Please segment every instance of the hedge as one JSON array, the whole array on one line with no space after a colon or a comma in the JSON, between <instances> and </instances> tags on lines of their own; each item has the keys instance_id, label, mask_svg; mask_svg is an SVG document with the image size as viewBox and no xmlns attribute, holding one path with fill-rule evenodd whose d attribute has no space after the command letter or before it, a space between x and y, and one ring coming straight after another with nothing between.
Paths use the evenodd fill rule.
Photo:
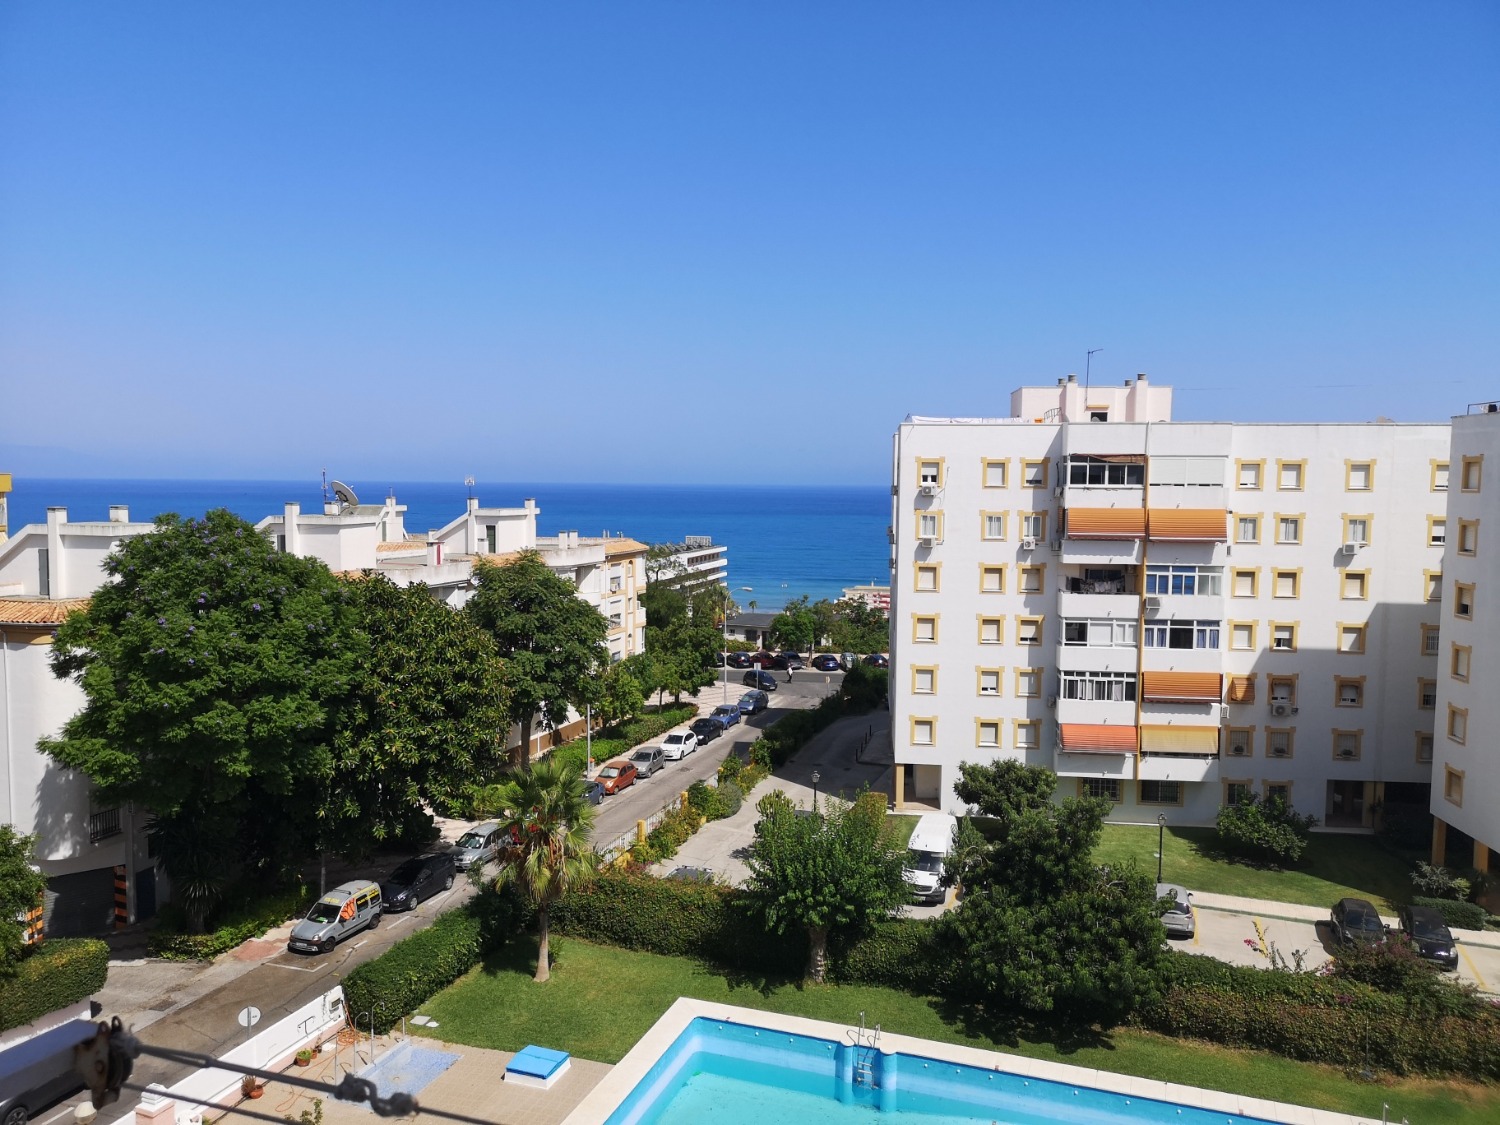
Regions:
<instances>
[{"instance_id":1,"label":"hedge","mask_svg":"<svg viewBox=\"0 0 1500 1125\"><path fill-rule=\"evenodd\" d=\"M156 927L148 934L147 945L150 955L169 960L209 960L303 913L311 900L310 888L303 886L249 902L238 908L230 910L223 919L214 919L214 927L204 934L184 933L185 918L181 910L170 904L163 906L159 914Z\"/></svg>"},{"instance_id":2,"label":"hedge","mask_svg":"<svg viewBox=\"0 0 1500 1125\"><path fill-rule=\"evenodd\" d=\"M1484 930L1488 915L1482 907L1470 902L1430 897L1413 897L1411 905L1430 908L1439 912L1450 927L1478 930Z\"/></svg>"},{"instance_id":3,"label":"hedge","mask_svg":"<svg viewBox=\"0 0 1500 1125\"><path fill-rule=\"evenodd\" d=\"M56 1010L92 996L104 986L108 970L109 950L106 942L96 939L49 939L12 965L0 979L0 1032L25 1024Z\"/></svg>"}]
</instances>

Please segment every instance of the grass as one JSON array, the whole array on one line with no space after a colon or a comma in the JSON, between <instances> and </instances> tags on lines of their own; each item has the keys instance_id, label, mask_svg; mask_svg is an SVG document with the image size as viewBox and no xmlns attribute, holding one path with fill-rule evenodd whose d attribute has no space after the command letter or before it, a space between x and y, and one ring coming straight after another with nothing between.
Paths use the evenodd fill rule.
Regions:
<instances>
[{"instance_id":1,"label":"grass","mask_svg":"<svg viewBox=\"0 0 1500 1125\"><path fill-rule=\"evenodd\" d=\"M1325 907L1346 896L1365 898L1391 913L1411 896L1410 865L1367 835L1312 834L1303 863L1294 869L1272 870L1232 862L1216 853L1214 828L1167 827L1162 881L1183 885L1190 890ZM1142 870L1155 873L1158 830L1153 825L1106 824L1095 857L1098 862L1118 865L1133 858Z\"/></svg>"},{"instance_id":2,"label":"grass","mask_svg":"<svg viewBox=\"0 0 1500 1125\"><path fill-rule=\"evenodd\" d=\"M886 814L885 825L892 835L893 840L903 848L907 846L919 818L919 816L899 814Z\"/></svg>"},{"instance_id":3,"label":"grass","mask_svg":"<svg viewBox=\"0 0 1500 1125\"><path fill-rule=\"evenodd\" d=\"M679 995L854 1025L861 1013L888 1031L1154 1079L1286 1101L1378 1119L1384 1103L1390 1106L1389 1119L1464 1125L1490 1125L1500 1119L1500 1087L1453 1081L1419 1080L1359 1081L1334 1068L1294 1062L1265 1053L1181 1042L1141 1031L1120 1030L1076 1043L1041 1039L998 1042L966 1026L939 1001L875 987L737 981L688 960L634 952L553 937L556 963L550 983L538 986L531 980L536 946L529 938L515 941L433 999L421 1010L441 1025L431 1034L451 1042L512 1052L532 1042L610 1064L618 1061Z\"/></svg>"}]
</instances>

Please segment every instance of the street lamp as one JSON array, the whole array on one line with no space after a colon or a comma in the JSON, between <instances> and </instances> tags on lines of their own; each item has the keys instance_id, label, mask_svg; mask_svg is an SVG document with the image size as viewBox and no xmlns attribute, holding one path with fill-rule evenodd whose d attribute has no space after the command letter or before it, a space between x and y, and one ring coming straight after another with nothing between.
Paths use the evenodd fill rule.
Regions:
<instances>
[{"instance_id":1,"label":"street lamp","mask_svg":"<svg viewBox=\"0 0 1500 1125\"><path fill-rule=\"evenodd\" d=\"M722 656L724 672L723 679L723 701L727 706L728 698L729 666L728 661L728 647L727 626L729 609L731 599L727 585L724 589L724 600L722 610L722 629L723 649ZM746 592L753 592L752 587L742 586L740 590Z\"/></svg>"},{"instance_id":2,"label":"street lamp","mask_svg":"<svg viewBox=\"0 0 1500 1125\"><path fill-rule=\"evenodd\" d=\"M817 787L820 780L820 773L816 768L812 771L811 780L813 788L813 810L816 811L817 805Z\"/></svg>"},{"instance_id":3,"label":"street lamp","mask_svg":"<svg viewBox=\"0 0 1500 1125\"><path fill-rule=\"evenodd\" d=\"M1159 885L1163 880L1164 836L1164 830L1167 823L1167 816L1164 812L1158 814L1157 820L1159 828L1158 867L1158 876L1157 881Z\"/></svg>"}]
</instances>

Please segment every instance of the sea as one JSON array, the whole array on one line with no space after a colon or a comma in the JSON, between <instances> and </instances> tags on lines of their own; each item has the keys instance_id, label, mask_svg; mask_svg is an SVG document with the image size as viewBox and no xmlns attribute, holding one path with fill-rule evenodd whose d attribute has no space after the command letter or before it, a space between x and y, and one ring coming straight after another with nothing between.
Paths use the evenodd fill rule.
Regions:
<instances>
[{"instance_id":1,"label":"sea","mask_svg":"<svg viewBox=\"0 0 1500 1125\"><path fill-rule=\"evenodd\" d=\"M886 528L890 519L888 486L752 485L714 486L482 482L472 489L483 506L518 507L533 497L539 506L538 533L546 537L568 530L587 536L623 534L646 543L680 542L687 536L706 536L728 548L729 585L740 608L774 612L798 597L838 599L846 586L889 582ZM321 481L112 479L53 479L16 477L8 503L11 532L29 523L44 523L48 507L65 507L73 521L106 519L110 505L128 505L131 520L148 520L163 512L195 517L222 507L252 522L282 511L285 502L299 501L304 511L321 511L323 493ZM347 481L362 503L380 503L389 492L406 506L407 532L418 534L445 526L463 513L470 490L464 483Z\"/></svg>"}]
</instances>

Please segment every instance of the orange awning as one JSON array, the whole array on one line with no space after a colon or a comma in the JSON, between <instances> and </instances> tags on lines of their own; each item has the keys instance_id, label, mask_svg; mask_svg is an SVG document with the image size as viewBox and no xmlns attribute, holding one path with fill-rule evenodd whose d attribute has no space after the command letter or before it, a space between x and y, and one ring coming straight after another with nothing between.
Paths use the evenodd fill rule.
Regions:
<instances>
[{"instance_id":1,"label":"orange awning","mask_svg":"<svg viewBox=\"0 0 1500 1125\"><path fill-rule=\"evenodd\" d=\"M1063 750L1069 752L1135 753L1137 749L1137 729L1133 726L1101 724L1065 724L1060 724L1060 734Z\"/></svg>"},{"instance_id":2,"label":"orange awning","mask_svg":"<svg viewBox=\"0 0 1500 1125\"><path fill-rule=\"evenodd\" d=\"M1156 540L1199 541L1227 541L1227 511L1219 509L1150 509L1149 514L1149 538Z\"/></svg>"},{"instance_id":3,"label":"orange awning","mask_svg":"<svg viewBox=\"0 0 1500 1125\"><path fill-rule=\"evenodd\" d=\"M1142 750L1147 753L1186 754L1205 756L1218 754L1220 730L1217 726L1174 726L1142 726L1140 733Z\"/></svg>"},{"instance_id":4,"label":"orange awning","mask_svg":"<svg viewBox=\"0 0 1500 1125\"><path fill-rule=\"evenodd\" d=\"M1222 693L1222 676L1216 673L1180 672L1154 672L1148 671L1143 673L1144 687L1144 699L1148 701L1206 703L1218 702Z\"/></svg>"},{"instance_id":5,"label":"orange awning","mask_svg":"<svg viewBox=\"0 0 1500 1125\"><path fill-rule=\"evenodd\" d=\"M1066 535L1070 538L1082 538L1119 540L1144 538L1146 531L1146 511L1141 508L1068 508L1066 514Z\"/></svg>"},{"instance_id":6,"label":"orange awning","mask_svg":"<svg viewBox=\"0 0 1500 1125\"><path fill-rule=\"evenodd\" d=\"M1242 676L1230 676L1227 694L1227 701L1233 703L1253 703L1255 699L1255 674Z\"/></svg>"}]
</instances>

